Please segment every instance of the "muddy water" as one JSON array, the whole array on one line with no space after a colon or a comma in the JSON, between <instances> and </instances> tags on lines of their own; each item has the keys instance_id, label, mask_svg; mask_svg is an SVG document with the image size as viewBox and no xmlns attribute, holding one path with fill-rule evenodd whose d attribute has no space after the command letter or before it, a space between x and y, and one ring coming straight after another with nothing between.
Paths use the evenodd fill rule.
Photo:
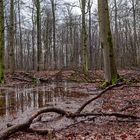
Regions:
<instances>
[{"instance_id":1,"label":"muddy water","mask_svg":"<svg viewBox=\"0 0 140 140\"><path fill-rule=\"evenodd\" d=\"M32 87L30 86L20 87L0 89L0 131L8 122L12 122L12 120L13 120L24 114L24 116L25 116L34 110L45 106L55 106L58 104L68 104L69 107L71 103L72 104L73 103L69 101L77 100L77 101L82 98L88 97L88 94L86 93L86 89L76 88L79 86L74 83L69 83L66 82L62 83L56 83L45 85Z\"/></svg>"}]
</instances>

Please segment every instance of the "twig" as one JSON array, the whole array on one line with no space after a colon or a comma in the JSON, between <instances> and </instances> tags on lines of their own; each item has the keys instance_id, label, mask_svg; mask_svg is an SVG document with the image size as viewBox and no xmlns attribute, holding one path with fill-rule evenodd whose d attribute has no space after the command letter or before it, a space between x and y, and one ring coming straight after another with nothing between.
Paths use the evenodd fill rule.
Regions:
<instances>
[{"instance_id":1,"label":"twig","mask_svg":"<svg viewBox=\"0 0 140 140\"><path fill-rule=\"evenodd\" d=\"M140 117L139 116L135 116L130 114L124 114L116 112L112 112L114 113L88 113L78 114L74 114L75 116L73 117L81 117L94 116L113 116L121 118L127 118L136 119L140 119Z\"/></svg>"}]
</instances>

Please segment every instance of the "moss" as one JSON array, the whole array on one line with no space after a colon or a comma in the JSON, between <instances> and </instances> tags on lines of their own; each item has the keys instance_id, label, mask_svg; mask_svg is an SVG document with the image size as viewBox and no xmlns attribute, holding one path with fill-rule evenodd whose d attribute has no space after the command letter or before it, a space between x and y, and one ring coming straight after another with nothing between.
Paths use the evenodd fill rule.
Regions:
<instances>
[{"instance_id":1,"label":"moss","mask_svg":"<svg viewBox=\"0 0 140 140\"><path fill-rule=\"evenodd\" d=\"M123 77L121 77L118 73L117 75L113 77L111 83L114 84L118 83L123 81Z\"/></svg>"},{"instance_id":2,"label":"moss","mask_svg":"<svg viewBox=\"0 0 140 140\"><path fill-rule=\"evenodd\" d=\"M119 82L123 82L124 80L122 76L121 78L121 76L117 74L118 75L113 77L111 82L104 81L100 86L101 89L103 89L109 86L109 85L113 85L119 83Z\"/></svg>"},{"instance_id":3,"label":"moss","mask_svg":"<svg viewBox=\"0 0 140 140\"><path fill-rule=\"evenodd\" d=\"M3 84L5 84L5 80L3 79L1 79L0 82L1 86Z\"/></svg>"},{"instance_id":4,"label":"moss","mask_svg":"<svg viewBox=\"0 0 140 140\"><path fill-rule=\"evenodd\" d=\"M33 79L32 82L34 84L38 83L37 82L36 79Z\"/></svg>"},{"instance_id":5,"label":"moss","mask_svg":"<svg viewBox=\"0 0 140 140\"><path fill-rule=\"evenodd\" d=\"M106 81L104 81L100 86L101 89L104 89L110 85L112 84Z\"/></svg>"}]
</instances>

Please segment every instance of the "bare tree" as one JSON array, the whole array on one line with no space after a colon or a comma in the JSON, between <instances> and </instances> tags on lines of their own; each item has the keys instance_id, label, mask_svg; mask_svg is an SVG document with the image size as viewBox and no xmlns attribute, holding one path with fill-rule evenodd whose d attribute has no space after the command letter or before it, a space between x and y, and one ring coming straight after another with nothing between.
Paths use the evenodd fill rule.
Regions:
<instances>
[{"instance_id":1,"label":"bare tree","mask_svg":"<svg viewBox=\"0 0 140 140\"><path fill-rule=\"evenodd\" d=\"M111 83L112 83L116 82L119 77L117 71L115 61L113 49L112 34L111 35L110 22L109 15L108 4L108 0L98 0L98 6L99 22L100 33L101 41L101 45L103 50L104 64L105 78L106 82L110 84Z\"/></svg>"},{"instance_id":2,"label":"bare tree","mask_svg":"<svg viewBox=\"0 0 140 140\"><path fill-rule=\"evenodd\" d=\"M82 19L82 27L81 31L82 29L81 34L81 44L82 54L83 72L86 73L88 72L88 54L87 39L87 31L86 18L85 13L86 15L86 8L87 0L81 0L80 3L81 1L81 5Z\"/></svg>"},{"instance_id":3,"label":"bare tree","mask_svg":"<svg viewBox=\"0 0 140 140\"><path fill-rule=\"evenodd\" d=\"M10 46L9 51L9 58L10 72L13 73L14 71L14 0L10 0L10 18L9 33L9 40L10 38L9 43L9 48Z\"/></svg>"},{"instance_id":4,"label":"bare tree","mask_svg":"<svg viewBox=\"0 0 140 140\"><path fill-rule=\"evenodd\" d=\"M50 0L51 2L52 10L53 24L53 59L54 63L53 61L54 65L54 69L58 68L57 67L57 64L56 59L57 61L56 54L56 20L55 9L56 7L55 0Z\"/></svg>"},{"instance_id":5,"label":"bare tree","mask_svg":"<svg viewBox=\"0 0 140 140\"><path fill-rule=\"evenodd\" d=\"M18 15L19 25L19 29L20 43L20 69L23 69L23 49L22 36L22 30L21 27L22 29L21 24L21 12L20 5L21 7L20 2L22 1L18 0Z\"/></svg>"},{"instance_id":6,"label":"bare tree","mask_svg":"<svg viewBox=\"0 0 140 140\"><path fill-rule=\"evenodd\" d=\"M35 3L36 8L37 22L37 70L38 72L41 68L41 65L42 51L41 34L41 15L40 4L40 0L36 0Z\"/></svg>"},{"instance_id":7,"label":"bare tree","mask_svg":"<svg viewBox=\"0 0 140 140\"><path fill-rule=\"evenodd\" d=\"M4 13L3 0L0 0L0 84L3 84L4 82L4 65L3 61L4 51Z\"/></svg>"}]
</instances>

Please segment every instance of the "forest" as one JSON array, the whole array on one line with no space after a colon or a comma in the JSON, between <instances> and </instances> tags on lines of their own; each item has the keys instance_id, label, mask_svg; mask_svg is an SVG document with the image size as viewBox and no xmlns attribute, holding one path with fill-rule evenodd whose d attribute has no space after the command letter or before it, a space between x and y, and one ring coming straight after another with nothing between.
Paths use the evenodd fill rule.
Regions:
<instances>
[{"instance_id":1,"label":"forest","mask_svg":"<svg viewBox=\"0 0 140 140\"><path fill-rule=\"evenodd\" d=\"M0 140L140 140L140 0L45 0L0 0Z\"/></svg>"}]
</instances>

